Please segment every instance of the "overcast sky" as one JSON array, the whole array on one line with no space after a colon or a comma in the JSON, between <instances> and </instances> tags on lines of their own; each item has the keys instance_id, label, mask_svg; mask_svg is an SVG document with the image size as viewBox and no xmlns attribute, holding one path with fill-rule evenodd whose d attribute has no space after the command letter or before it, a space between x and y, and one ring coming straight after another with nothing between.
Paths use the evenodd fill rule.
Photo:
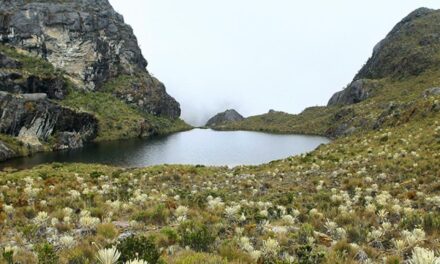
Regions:
<instances>
[{"instance_id":1,"label":"overcast sky","mask_svg":"<svg viewBox=\"0 0 440 264\"><path fill-rule=\"evenodd\" d=\"M183 120L198 126L216 113L233 107L245 116L266 113L270 108L296 114L308 106L325 105L332 94L348 84L370 55L375 44L379 41L405 16L418 7L440 8L440 0L337 0L333 1L325 0L177 0L109 0L117 11L124 15L126 22L132 26L145 56L149 63L148 70L166 84L168 92L181 103Z\"/></svg>"}]
</instances>

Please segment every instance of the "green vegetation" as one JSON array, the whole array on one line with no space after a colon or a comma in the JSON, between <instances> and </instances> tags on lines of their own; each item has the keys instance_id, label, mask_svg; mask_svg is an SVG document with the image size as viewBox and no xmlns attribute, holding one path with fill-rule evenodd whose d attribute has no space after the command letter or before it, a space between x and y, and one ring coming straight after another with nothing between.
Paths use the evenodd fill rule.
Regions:
<instances>
[{"instance_id":1,"label":"green vegetation","mask_svg":"<svg viewBox=\"0 0 440 264\"><path fill-rule=\"evenodd\" d=\"M105 83L102 89L105 92L112 93L119 92L125 89L130 89L131 86L132 88L132 85L137 84L140 82L140 78L137 76L123 75L121 75Z\"/></svg>"},{"instance_id":2,"label":"green vegetation","mask_svg":"<svg viewBox=\"0 0 440 264\"><path fill-rule=\"evenodd\" d=\"M324 107L313 107L307 109L302 113L298 115L294 115L282 112L271 112L261 115L249 117L241 121L227 123L223 125L214 128L218 130L244 130L286 134L301 134L320 135L324 135L330 125L329 121L332 113L334 113L336 109L328 109Z\"/></svg>"},{"instance_id":3,"label":"green vegetation","mask_svg":"<svg viewBox=\"0 0 440 264\"><path fill-rule=\"evenodd\" d=\"M98 248L87 246L94 242L106 249L114 245L128 258L132 258L136 248L147 247L143 252L161 252L158 262L175 263L357 263L359 257L374 262L400 263L420 253L424 254L439 247L440 207L440 187L438 183L440 168L440 111L435 110L440 97L422 99L423 105L416 106L421 111L408 121L338 139L308 154L284 159L259 166L242 166L230 169L225 167L157 166L139 169L124 169L100 165L70 164L55 164L39 166L31 170L0 173L1 197L1 244L14 251L14 261L33 258L28 244L45 244L50 240L61 263L82 259L81 263L94 262ZM133 239L118 243L119 238L133 233L138 237L154 237L154 240Z\"/></svg>"},{"instance_id":4,"label":"green vegetation","mask_svg":"<svg viewBox=\"0 0 440 264\"><path fill-rule=\"evenodd\" d=\"M214 128L220 130L244 130L261 131L279 133L295 133L332 136L337 129L345 125L349 128L352 127L354 131L364 131L374 129L391 125L395 125L395 122L407 122L412 118L422 115L426 109L423 105L426 103L427 99L423 97L423 92L428 88L440 86L440 70L429 70L417 76L412 76L398 80L387 78L375 81L380 84L378 89L372 91L371 97L364 101L357 104L343 106L321 107L312 107L307 109L298 115L294 115L280 112L271 112L262 115L250 117L242 121L234 122ZM394 119L394 123L383 123L383 118Z\"/></svg>"},{"instance_id":5,"label":"green vegetation","mask_svg":"<svg viewBox=\"0 0 440 264\"><path fill-rule=\"evenodd\" d=\"M422 8L415 11L406 18L394 28L384 41L379 44L373 57L358 74L356 78L379 79L389 77L398 80L412 76L416 76L430 69L433 70L438 69L440 65L440 53L438 52L440 47L440 42L436 35L440 28L439 26L440 18L438 10L430 10Z\"/></svg>"},{"instance_id":6,"label":"green vegetation","mask_svg":"<svg viewBox=\"0 0 440 264\"><path fill-rule=\"evenodd\" d=\"M135 259L144 260L149 263L154 264L158 263L160 257L160 253L155 244L153 238L141 237L129 237L117 245L117 249L121 252L121 257L120 259L121 263L125 263L130 260Z\"/></svg>"},{"instance_id":7,"label":"green vegetation","mask_svg":"<svg viewBox=\"0 0 440 264\"><path fill-rule=\"evenodd\" d=\"M45 60L41 58L31 55L25 51L17 49L13 47L7 46L3 44L0 44L0 52L17 61L23 64L20 69L14 69L15 73L18 70L24 77L32 75L38 76L44 78L48 78L57 76L62 75L62 72L54 68L52 64Z\"/></svg>"},{"instance_id":8,"label":"green vegetation","mask_svg":"<svg viewBox=\"0 0 440 264\"><path fill-rule=\"evenodd\" d=\"M30 151L28 147L24 145L21 141L18 140L14 137L8 135L2 134L0 134L0 141L4 143L9 149L21 156L26 156L30 154Z\"/></svg>"},{"instance_id":9,"label":"green vegetation","mask_svg":"<svg viewBox=\"0 0 440 264\"><path fill-rule=\"evenodd\" d=\"M109 93L99 92L90 92L74 90L72 89L66 99L60 102L62 105L86 112L93 113L97 118L99 122L99 132L97 141L102 141L131 138L141 136L158 135L171 133L190 129L190 127L180 119L174 120L169 119L146 114L134 108L129 106Z\"/></svg>"}]
</instances>

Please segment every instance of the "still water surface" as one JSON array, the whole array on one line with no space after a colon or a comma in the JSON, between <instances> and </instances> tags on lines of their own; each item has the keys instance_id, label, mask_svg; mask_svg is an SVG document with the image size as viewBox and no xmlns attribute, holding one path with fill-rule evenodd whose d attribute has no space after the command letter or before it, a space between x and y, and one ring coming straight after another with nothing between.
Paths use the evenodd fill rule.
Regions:
<instances>
[{"instance_id":1,"label":"still water surface","mask_svg":"<svg viewBox=\"0 0 440 264\"><path fill-rule=\"evenodd\" d=\"M151 139L139 139L91 144L81 149L57 152L41 153L30 157L11 160L0 164L1 167L27 168L44 163L61 162L101 163L126 167L138 167L163 164L222 165L234 166L239 165L255 165L260 164L294 155L305 153L313 150L321 144L329 143L328 139L322 137L299 135L282 135L254 132L239 131L229 132L222 132L204 129L195 129L190 131L173 134L168 136Z\"/></svg>"}]
</instances>

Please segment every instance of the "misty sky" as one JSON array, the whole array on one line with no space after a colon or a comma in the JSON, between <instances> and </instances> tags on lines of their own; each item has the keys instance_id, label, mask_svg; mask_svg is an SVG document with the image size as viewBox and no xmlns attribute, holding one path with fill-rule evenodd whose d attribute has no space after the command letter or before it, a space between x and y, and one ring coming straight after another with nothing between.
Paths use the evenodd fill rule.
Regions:
<instances>
[{"instance_id":1,"label":"misty sky","mask_svg":"<svg viewBox=\"0 0 440 264\"><path fill-rule=\"evenodd\" d=\"M418 7L440 8L440 1L436 0L335 0L311 0L303 1L281 0L109 0L117 11L124 15L126 22L132 26L145 56L149 63L148 70L166 84L168 92L181 103L183 119L194 125L202 125L211 115L233 107L246 116L264 113L271 109L297 113L309 106L325 105L332 94L347 85L371 54L374 46L405 16Z\"/></svg>"}]
</instances>

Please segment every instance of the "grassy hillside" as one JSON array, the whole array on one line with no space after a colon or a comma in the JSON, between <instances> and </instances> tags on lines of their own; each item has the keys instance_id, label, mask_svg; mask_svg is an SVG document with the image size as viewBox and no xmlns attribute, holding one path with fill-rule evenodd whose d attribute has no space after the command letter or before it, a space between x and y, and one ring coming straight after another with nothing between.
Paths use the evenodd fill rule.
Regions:
<instances>
[{"instance_id":1,"label":"grassy hillside","mask_svg":"<svg viewBox=\"0 0 440 264\"><path fill-rule=\"evenodd\" d=\"M230 122L214 127L218 130L242 130L257 131L286 134L303 134L324 135L330 124L328 120L335 109L328 109L324 107L313 107L307 109L302 113L298 115L294 115L283 112L275 112L273 111L265 114L249 117L241 121Z\"/></svg>"},{"instance_id":2,"label":"grassy hillside","mask_svg":"<svg viewBox=\"0 0 440 264\"><path fill-rule=\"evenodd\" d=\"M108 93L102 92L84 92L72 90L66 99L61 102L62 105L83 111L93 113L98 118L99 124L99 133L96 140L101 141L121 139L138 137L142 135L146 136L171 133L192 128L183 121L179 119L175 120L155 116L143 113L135 108L129 106L120 100Z\"/></svg>"},{"instance_id":3,"label":"grassy hillside","mask_svg":"<svg viewBox=\"0 0 440 264\"><path fill-rule=\"evenodd\" d=\"M440 174L440 112L427 111L404 124L339 139L309 154L273 162L260 166L244 166L231 169L219 167L159 166L140 169L124 169L99 165L61 164L44 165L31 170L0 173L0 182L2 188L0 222L0 245L14 252L13 260L31 263L48 255L60 263L94 263L99 247L116 246L124 259L134 257L137 248L145 248L141 257L153 263L276 263L358 263L362 260L372 263L402 263L406 259L412 258L414 250L439 248L440 234L440 186L437 181ZM426 109L434 109L440 97L425 98ZM117 244L118 238L133 234L140 238Z\"/></svg>"},{"instance_id":4,"label":"grassy hillside","mask_svg":"<svg viewBox=\"0 0 440 264\"><path fill-rule=\"evenodd\" d=\"M228 123L224 125L216 127L216 129L223 130L244 130L263 131L279 133L293 133L323 135L332 137L343 136L345 130L350 133L356 133L356 131L362 131L382 128L388 126L391 119L400 120L400 122L406 122L422 110L415 107L425 102L424 91L430 88L440 86L440 70L429 70L417 76L412 76L400 79L386 78L375 81L379 84L377 89L373 91L371 97L361 103L344 106L316 107L309 108L297 115L290 114L279 112L272 112L262 115L249 117L242 121ZM405 117L401 115L405 112L410 116ZM387 118L387 122L382 121ZM336 134L337 131L342 133Z\"/></svg>"}]
</instances>

